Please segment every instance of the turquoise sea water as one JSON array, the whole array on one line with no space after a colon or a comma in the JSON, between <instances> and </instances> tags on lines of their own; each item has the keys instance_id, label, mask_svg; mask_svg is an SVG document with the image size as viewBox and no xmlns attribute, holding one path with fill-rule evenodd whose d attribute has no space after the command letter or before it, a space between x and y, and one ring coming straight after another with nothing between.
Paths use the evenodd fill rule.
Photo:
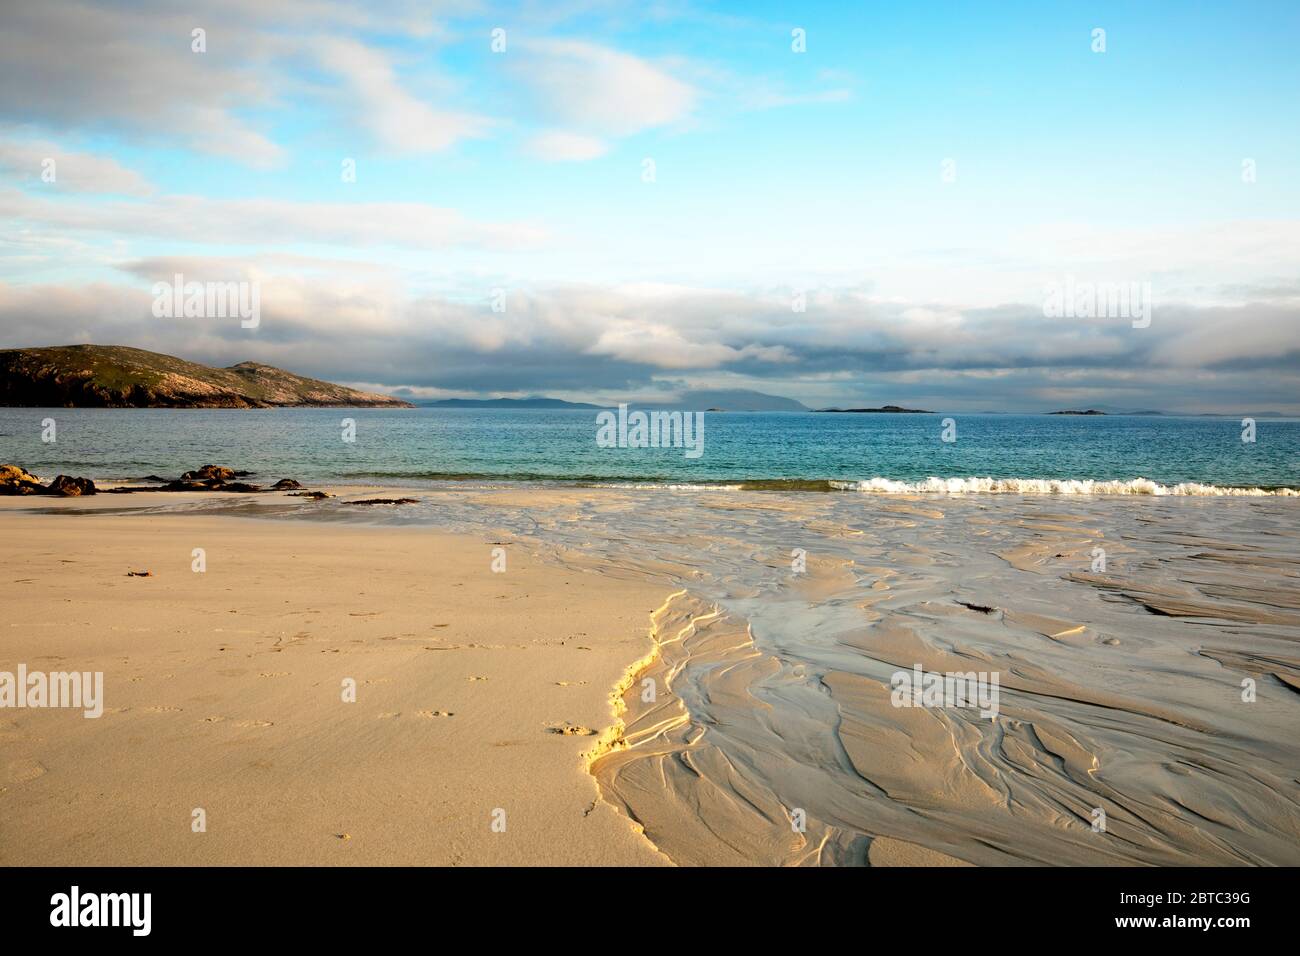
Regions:
<instances>
[{"instance_id":1,"label":"turquoise sea water","mask_svg":"<svg viewBox=\"0 0 1300 956\"><path fill-rule=\"evenodd\" d=\"M682 448L599 448L594 410L397 409L154 410L0 408L0 461L20 464L45 478L61 472L106 479L175 474L208 462L254 471L258 480L282 477L349 483L415 483L462 480L626 482L652 484L736 484L851 489L880 478L869 490L910 490L893 484L973 478L1124 482L1145 479L1170 488L1184 482L1225 487L1300 488L1300 420L1258 419L1254 443L1243 442L1241 419L1118 416L914 415L807 413L705 413L703 455L691 460ZM941 440L946 417L956 421L956 442ZM55 442L42 442L43 420L55 421ZM343 441L343 419L355 420L355 441ZM974 484L953 482L939 490L982 490ZM997 490L1061 490L1052 487L1023 489L1010 484Z\"/></svg>"}]
</instances>

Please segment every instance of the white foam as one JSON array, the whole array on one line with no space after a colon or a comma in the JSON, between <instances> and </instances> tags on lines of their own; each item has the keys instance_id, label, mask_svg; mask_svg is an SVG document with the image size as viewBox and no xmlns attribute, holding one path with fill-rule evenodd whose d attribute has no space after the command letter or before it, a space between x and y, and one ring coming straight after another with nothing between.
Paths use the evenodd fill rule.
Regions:
<instances>
[{"instance_id":1,"label":"white foam","mask_svg":"<svg viewBox=\"0 0 1300 956\"><path fill-rule=\"evenodd\" d=\"M1139 495L1162 496L1234 497L1300 496L1300 492L1286 488L1274 490L1217 486L1193 482L1165 485L1144 478L1098 481L1092 480L976 477L972 478L947 478L929 477L923 481L911 482L874 478L862 481L831 481L832 487L843 490L882 494L908 494L931 493L947 494L996 493L1072 495Z\"/></svg>"}]
</instances>

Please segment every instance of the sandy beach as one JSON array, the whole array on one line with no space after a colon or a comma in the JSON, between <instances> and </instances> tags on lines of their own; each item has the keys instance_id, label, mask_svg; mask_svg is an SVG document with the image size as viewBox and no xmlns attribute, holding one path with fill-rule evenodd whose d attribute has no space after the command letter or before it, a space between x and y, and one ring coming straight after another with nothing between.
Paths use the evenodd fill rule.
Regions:
<instances>
[{"instance_id":1,"label":"sandy beach","mask_svg":"<svg viewBox=\"0 0 1300 956\"><path fill-rule=\"evenodd\" d=\"M667 596L662 588L545 567L520 548L507 551L505 573L493 573L491 542L421 529L334 527L180 515L95 516L96 509L122 503L103 496L71 504L79 516L14 514L32 503L4 499L0 604L5 610L0 669L103 671L105 710L97 720L67 709L0 710L0 865L287 864L544 864L659 865L667 862L599 793L582 757L611 720L609 693L627 665L647 652L650 614ZM206 550L206 572L191 570L193 548ZM355 703L342 702L344 679L356 681ZM206 832L193 832L193 810L206 811ZM505 810L505 832L492 829L496 810Z\"/></svg>"},{"instance_id":2,"label":"sandy beach","mask_svg":"<svg viewBox=\"0 0 1300 956\"><path fill-rule=\"evenodd\" d=\"M341 497L316 503L280 495L107 495L62 501L0 498L4 624L0 669L103 671L103 717L60 708L0 711L0 862L14 864L855 865L1294 864L1300 861L1298 582L1300 527L1293 498L1185 499L1106 496L805 494L451 486L402 491L414 505L355 507L348 502L395 489L333 488ZM893 682L911 672L996 674L1001 696L988 715L971 705L899 706ZM206 833L192 830L194 810L206 812Z\"/></svg>"}]
</instances>

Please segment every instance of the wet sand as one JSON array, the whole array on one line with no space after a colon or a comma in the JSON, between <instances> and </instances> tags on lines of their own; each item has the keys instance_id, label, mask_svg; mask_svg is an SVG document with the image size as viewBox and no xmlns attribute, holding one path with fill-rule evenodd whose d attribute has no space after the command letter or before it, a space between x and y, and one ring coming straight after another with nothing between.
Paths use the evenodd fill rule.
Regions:
<instances>
[{"instance_id":1,"label":"wet sand","mask_svg":"<svg viewBox=\"0 0 1300 956\"><path fill-rule=\"evenodd\" d=\"M1300 571L1296 514L1284 500L1261 505L1106 500L1058 501L985 497L866 502L865 513L838 528L827 518L843 508L835 501L817 523L836 541L800 575L772 560L772 576L762 596L703 601L682 593L655 617L659 655L642 673L661 689L653 705L629 690L624 744L594 765L603 789L677 863L734 864L1290 864L1300 863L1300 692ZM926 672L997 672L1001 679L1001 712L991 721L970 708L898 708L890 697L890 676L920 664Z\"/></svg>"},{"instance_id":2,"label":"wet sand","mask_svg":"<svg viewBox=\"0 0 1300 956\"><path fill-rule=\"evenodd\" d=\"M366 513L367 526L338 502L307 503L270 496L216 502L225 515L2 515L9 548L0 584L9 611L3 661L91 657L142 681L109 680L109 705L125 706L102 766L73 719L57 712L0 712L10 757L1 789L0 860L61 862L351 862L978 865L1029 864L1300 864L1300 516L1294 499L996 495L887 495L462 487L413 492L421 505ZM241 536L266 562L221 597L259 602L236 608L248 631L223 652L210 596L187 589L151 610L167 623L140 627L114 594L163 582L120 577L121 565L148 560L160 527L175 537L186 576L194 534ZM166 779L136 756L143 743L185 771L186 792L216 786L244 813L236 842L197 852L185 816L178 834L158 839L156 796ZM970 707L897 708L890 697L891 674L919 666L930 672L998 673L1001 705L992 720ZM348 710L309 697L338 695L333 655L352 655L378 696L360 743ZM528 800L530 837L490 834L483 806ZM77 773L89 773L86 795L107 775L124 812L65 797ZM432 622L466 632L454 653L429 651ZM494 541L507 548L520 576L485 574ZM293 653L313 667L268 667L255 661ZM36 852L5 837L18 825L38 835ZM137 499L102 497L66 507L95 510ZM487 668L513 660L509 691ZM176 703L154 701L184 673ZM581 653L568 644L573 627L586 632ZM278 680L294 693L259 696Z\"/></svg>"}]
</instances>

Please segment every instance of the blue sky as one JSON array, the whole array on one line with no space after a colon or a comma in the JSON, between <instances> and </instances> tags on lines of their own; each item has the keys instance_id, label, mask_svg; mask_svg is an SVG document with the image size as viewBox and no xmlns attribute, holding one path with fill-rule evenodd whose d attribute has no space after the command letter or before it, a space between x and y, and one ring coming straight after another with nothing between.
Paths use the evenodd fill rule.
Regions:
<instances>
[{"instance_id":1,"label":"blue sky","mask_svg":"<svg viewBox=\"0 0 1300 956\"><path fill-rule=\"evenodd\" d=\"M0 347L95 341L136 345L222 365L250 358L352 383L429 395L548 393L576 398L657 398L690 387L754 388L822 404L899 401L970 410L1085 404L1189 410L1300 410L1295 333L1300 312L1299 6L1290 3L548 4L347 4L322 1L138 4L52 2L0 14L0 272ZM150 315L151 285L180 271L190 280L259 282L264 319L255 330L219 318L163 321ZM1112 316L1064 321L1044 316L1044 289L1065 280L1150 286L1150 327ZM192 28L206 30L206 52L190 51ZM794 29L805 31L806 52L791 49ZM346 159L356 161L356 182L340 177Z\"/></svg>"}]
</instances>

